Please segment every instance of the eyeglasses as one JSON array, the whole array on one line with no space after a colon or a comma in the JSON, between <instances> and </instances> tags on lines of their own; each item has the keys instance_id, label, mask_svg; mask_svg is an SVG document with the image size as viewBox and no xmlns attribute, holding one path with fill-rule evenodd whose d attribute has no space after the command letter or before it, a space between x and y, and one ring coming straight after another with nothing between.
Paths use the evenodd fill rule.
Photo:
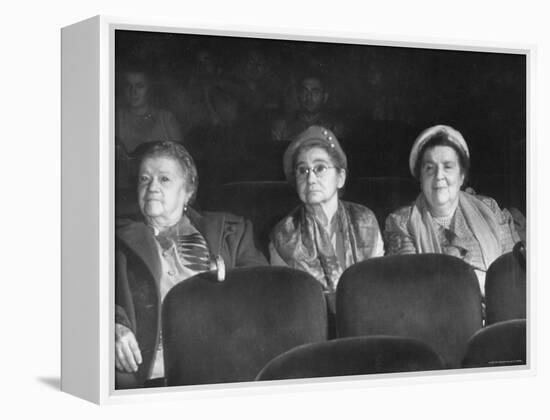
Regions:
<instances>
[{"instance_id":1,"label":"eyeglasses","mask_svg":"<svg viewBox=\"0 0 550 420\"><path fill-rule=\"evenodd\" d=\"M295 174L297 178L307 178L312 171L316 177L321 178L327 174L327 170L332 168L337 169L337 167L333 166L329 166L325 164L318 164L311 167L303 166L298 166L295 170Z\"/></svg>"}]
</instances>

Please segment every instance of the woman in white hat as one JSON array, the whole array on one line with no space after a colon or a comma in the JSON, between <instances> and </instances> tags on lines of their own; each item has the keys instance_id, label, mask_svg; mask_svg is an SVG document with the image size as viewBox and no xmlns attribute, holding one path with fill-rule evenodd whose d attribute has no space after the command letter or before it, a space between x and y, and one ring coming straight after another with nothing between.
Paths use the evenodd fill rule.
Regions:
<instances>
[{"instance_id":1,"label":"woman in white hat","mask_svg":"<svg viewBox=\"0 0 550 420\"><path fill-rule=\"evenodd\" d=\"M347 158L334 134L328 129L318 126L311 126L295 138L290 144L285 152L283 159L284 170L287 181L295 187L302 204L276 225L270 236L270 259L272 265L285 265L308 272L320 282L327 293L333 292L343 271L351 265L369 258L384 255L383 243L376 217L371 210L361 205L340 200L339 193L344 186L347 174Z\"/></svg>"},{"instance_id":2,"label":"woman in white hat","mask_svg":"<svg viewBox=\"0 0 550 420\"><path fill-rule=\"evenodd\" d=\"M437 125L427 129L418 136L411 150L409 160L410 171L420 182L421 192L415 202L410 206L402 208L391 214L386 218L385 235L387 255L421 253L442 253L460 258L472 266L477 274L482 294L484 291L485 273L492 262L501 255L512 250L515 242L520 240L509 212L501 210L495 200L484 196L474 195L461 191L468 174L470 163L469 149L461 133L451 127L444 125Z\"/></svg>"}]
</instances>

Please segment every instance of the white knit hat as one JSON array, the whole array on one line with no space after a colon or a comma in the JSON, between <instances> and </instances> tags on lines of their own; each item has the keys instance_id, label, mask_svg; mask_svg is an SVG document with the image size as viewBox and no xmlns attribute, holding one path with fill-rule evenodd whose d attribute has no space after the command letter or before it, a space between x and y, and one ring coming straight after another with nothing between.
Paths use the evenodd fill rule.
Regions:
<instances>
[{"instance_id":1,"label":"white knit hat","mask_svg":"<svg viewBox=\"0 0 550 420\"><path fill-rule=\"evenodd\" d=\"M421 132L419 136L416 139L412 147L409 158L409 165L412 175L415 176L414 170L416 165L417 159L419 158L418 154L426 142L435 135L442 133L446 134L447 139L457 145L469 159L469 150L464 138L460 132L450 126L444 125L435 125Z\"/></svg>"}]
</instances>

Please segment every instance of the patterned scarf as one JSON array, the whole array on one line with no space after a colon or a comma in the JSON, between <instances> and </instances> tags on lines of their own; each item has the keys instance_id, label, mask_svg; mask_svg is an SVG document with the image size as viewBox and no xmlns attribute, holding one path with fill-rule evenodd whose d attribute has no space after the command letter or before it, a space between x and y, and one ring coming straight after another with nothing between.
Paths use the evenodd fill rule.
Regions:
<instances>
[{"instance_id":1,"label":"patterned scarf","mask_svg":"<svg viewBox=\"0 0 550 420\"><path fill-rule=\"evenodd\" d=\"M485 267L489 267L492 262L502 254L502 248L500 243L499 224L494 214L489 207L485 205L482 201L467 193L459 192L459 205L465 220L480 246L483 260ZM432 216L428 210L428 206L423 195L424 194L420 194L413 208L408 225L408 229L412 234L415 241L415 245L418 253L443 253L442 247L432 221Z\"/></svg>"},{"instance_id":2,"label":"patterned scarf","mask_svg":"<svg viewBox=\"0 0 550 420\"><path fill-rule=\"evenodd\" d=\"M328 233L320 225L313 215L302 206L298 207L286 218L276 226L272 233L271 240L278 253L288 266L308 272L321 282L326 291L334 291L342 272L349 266L373 256L379 231L375 215L364 207L351 203L340 201L335 216L338 228L336 234L341 236L343 247L344 265L341 264Z\"/></svg>"},{"instance_id":3,"label":"patterned scarf","mask_svg":"<svg viewBox=\"0 0 550 420\"><path fill-rule=\"evenodd\" d=\"M182 265L193 271L200 272L206 271L210 269L210 253L206 241L200 232L192 225L187 217L183 216L177 224L158 234L156 238L163 250L169 250L174 243L179 259Z\"/></svg>"}]
</instances>

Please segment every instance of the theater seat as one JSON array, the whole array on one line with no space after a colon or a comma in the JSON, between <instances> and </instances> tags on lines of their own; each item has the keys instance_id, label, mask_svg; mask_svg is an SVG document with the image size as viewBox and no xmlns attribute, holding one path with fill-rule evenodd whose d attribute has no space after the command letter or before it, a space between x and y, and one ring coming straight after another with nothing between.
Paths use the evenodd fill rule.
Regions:
<instances>
[{"instance_id":1,"label":"theater seat","mask_svg":"<svg viewBox=\"0 0 550 420\"><path fill-rule=\"evenodd\" d=\"M488 196L496 200L501 208L517 207L524 215L526 210L526 191L525 168L519 178L510 174L502 175L488 173L478 173L472 180L472 186L476 193Z\"/></svg>"},{"instance_id":2,"label":"theater seat","mask_svg":"<svg viewBox=\"0 0 550 420\"><path fill-rule=\"evenodd\" d=\"M420 192L418 182L411 178L397 177L363 177L361 178L350 178L346 185L343 199L349 201L364 205L371 209L375 214L380 225L383 225L386 218L389 213L414 201Z\"/></svg>"},{"instance_id":3,"label":"theater seat","mask_svg":"<svg viewBox=\"0 0 550 420\"><path fill-rule=\"evenodd\" d=\"M486 312L486 321L488 325L511 319L526 318L526 279L524 247L522 243L518 242L515 247L513 252L502 255L492 263L487 272L485 286Z\"/></svg>"},{"instance_id":4,"label":"theater seat","mask_svg":"<svg viewBox=\"0 0 550 420\"><path fill-rule=\"evenodd\" d=\"M418 340L403 337L383 336L374 336L370 337L358 337L337 339L319 343L301 345L278 356L266 365L258 375L257 380L273 380L370 374L436 370L443 368L441 358L430 347Z\"/></svg>"},{"instance_id":5,"label":"theater seat","mask_svg":"<svg viewBox=\"0 0 550 420\"><path fill-rule=\"evenodd\" d=\"M446 368L459 368L469 338L482 326L481 297L478 281L471 267L460 259L442 254L416 254L414 255L390 256L370 259L349 267L342 275L337 288L336 305L336 318L337 336L344 337L370 335L389 335L411 337L423 341L435 350L442 358Z\"/></svg>"},{"instance_id":6,"label":"theater seat","mask_svg":"<svg viewBox=\"0 0 550 420\"><path fill-rule=\"evenodd\" d=\"M274 357L298 345L323 341L327 339L327 319L325 303L320 283L305 272L283 267L253 267L228 270L225 281L219 283L213 273L203 273L179 283L168 294L163 302L162 318L164 357L167 385L205 384L246 381L254 380L261 369Z\"/></svg>"},{"instance_id":7,"label":"theater seat","mask_svg":"<svg viewBox=\"0 0 550 420\"><path fill-rule=\"evenodd\" d=\"M408 152L412 142L421 130L421 127L414 127L396 120L391 121L371 120L366 119L362 114L355 125L353 132L342 141L342 146L347 155L349 167L352 175L357 177L374 176L384 176L388 175L408 177Z\"/></svg>"},{"instance_id":8,"label":"theater seat","mask_svg":"<svg viewBox=\"0 0 550 420\"><path fill-rule=\"evenodd\" d=\"M480 330L471 338L468 344L467 351L463 361L462 366L466 368L520 365L526 364L526 319L515 319L501 322L491 325Z\"/></svg>"},{"instance_id":9,"label":"theater seat","mask_svg":"<svg viewBox=\"0 0 550 420\"><path fill-rule=\"evenodd\" d=\"M202 207L206 210L230 212L244 217L252 222L259 248L264 254L268 255L269 234L272 228L293 209L301 203L294 188L284 181L257 181L255 182L238 182L225 184L212 190L204 199Z\"/></svg>"}]
</instances>

